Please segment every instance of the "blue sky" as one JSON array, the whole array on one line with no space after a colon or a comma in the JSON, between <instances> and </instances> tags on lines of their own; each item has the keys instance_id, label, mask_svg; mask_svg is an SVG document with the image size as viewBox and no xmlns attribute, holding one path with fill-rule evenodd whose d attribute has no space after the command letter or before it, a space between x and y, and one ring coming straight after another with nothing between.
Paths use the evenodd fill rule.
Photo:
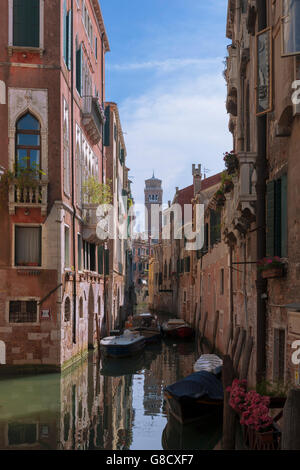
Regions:
<instances>
[{"instance_id":1,"label":"blue sky","mask_svg":"<svg viewBox=\"0 0 300 470\"><path fill-rule=\"evenodd\" d=\"M222 74L228 41L225 36L227 0L99 0L112 51L106 54L106 99L118 102L128 155L127 162L133 184L133 191L136 202L143 202L144 179L152 176L153 169L156 176L163 180L164 202L173 198L175 186L184 187L192 183L191 167L193 163L200 163L208 170L207 177L223 169L223 153L232 149L232 140L228 128L228 116L225 109L226 89Z\"/></svg>"}]
</instances>

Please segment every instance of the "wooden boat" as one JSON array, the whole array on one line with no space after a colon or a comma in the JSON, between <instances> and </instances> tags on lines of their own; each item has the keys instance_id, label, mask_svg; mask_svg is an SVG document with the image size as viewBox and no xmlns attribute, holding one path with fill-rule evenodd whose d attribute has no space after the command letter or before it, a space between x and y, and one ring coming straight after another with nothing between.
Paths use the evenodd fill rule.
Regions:
<instances>
[{"instance_id":1,"label":"wooden boat","mask_svg":"<svg viewBox=\"0 0 300 470\"><path fill-rule=\"evenodd\" d=\"M139 352L142 351L145 345L145 338L137 332L133 332L126 329L122 336L112 336L104 338L100 342L100 349L104 356L113 357L117 358L130 356Z\"/></svg>"},{"instance_id":2,"label":"wooden boat","mask_svg":"<svg viewBox=\"0 0 300 470\"><path fill-rule=\"evenodd\" d=\"M180 319L170 319L162 325L162 330L165 335L177 338L185 339L187 338L191 338L194 334L194 329L187 323L184 320Z\"/></svg>"},{"instance_id":3,"label":"wooden boat","mask_svg":"<svg viewBox=\"0 0 300 470\"><path fill-rule=\"evenodd\" d=\"M156 316L155 316L150 313L143 313L141 314L135 315L132 319L130 331L134 332L138 332L145 337L146 343L151 343L159 341L161 338L161 330Z\"/></svg>"},{"instance_id":4,"label":"wooden boat","mask_svg":"<svg viewBox=\"0 0 300 470\"><path fill-rule=\"evenodd\" d=\"M201 371L190 375L179 381L165 388L164 392L169 411L180 423L184 424L196 421L204 416L223 408L223 391L222 382L212 373L205 371Z\"/></svg>"}]
</instances>

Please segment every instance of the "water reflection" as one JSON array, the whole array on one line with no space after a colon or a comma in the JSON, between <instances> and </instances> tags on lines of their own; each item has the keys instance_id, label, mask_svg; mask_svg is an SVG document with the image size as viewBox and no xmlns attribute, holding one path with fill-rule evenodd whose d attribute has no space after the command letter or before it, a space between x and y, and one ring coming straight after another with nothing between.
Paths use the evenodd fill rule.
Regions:
<instances>
[{"instance_id":1,"label":"water reflection","mask_svg":"<svg viewBox=\"0 0 300 470\"><path fill-rule=\"evenodd\" d=\"M57 374L0 380L0 449L104 449L111 450L134 449L181 449L189 442L189 449L210 448L220 434L220 423L209 420L196 429L183 429L171 418L167 418L163 394L163 387L191 373L193 365L198 356L194 343L163 342L149 346L142 354L132 358L119 360L105 359L99 362L96 354L91 354L88 360L61 375Z\"/></svg>"}]
</instances>

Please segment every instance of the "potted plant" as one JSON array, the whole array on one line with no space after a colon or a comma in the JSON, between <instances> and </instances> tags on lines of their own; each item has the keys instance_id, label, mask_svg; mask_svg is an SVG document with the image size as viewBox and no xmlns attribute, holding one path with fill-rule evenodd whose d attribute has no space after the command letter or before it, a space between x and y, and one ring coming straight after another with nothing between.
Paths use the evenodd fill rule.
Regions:
<instances>
[{"instance_id":1,"label":"potted plant","mask_svg":"<svg viewBox=\"0 0 300 470\"><path fill-rule=\"evenodd\" d=\"M258 262L258 269L261 273L262 277L265 279L279 278L283 276L284 274L284 266L285 266L283 261L280 257L276 256L272 257L268 257L264 258Z\"/></svg>"},{"instance_id":2,"label":"potted plant","mask_svg":"<svg viewBox=\"0 0 300 470\"><path fill-rule=\"evenodd\" d=\"M109 179L106 184L99 182L94 176L90 176L83 184L83 194L86 198L88 204L98 205L105 204L110 204L112 201L112 194L110 185L111 181Z\"/></svg>"},{"instance_id":3,"label":"potted plant","mask_svg":"<svg viewBox=\"0 0 300 470\"><path fill-rule=\"evenodd\" d=\"M220 207L224 206L226 200L224 194L223 190L221 189L219 189L215 194L215 198L217 207Z\"/></svg>"},{"instance_id":4,"label":"potted plant","mask_svg":"<svg viewBox=\"0 0 300 470\"><path fill-rule=\"evenodd\" d=\"M224 193L228 193L233 189L234 185L232 180L232 176L227 173L229 172L225 171L222 175L222 188Z\"/></svg>"},{"instance_id":5,"label":"potted plant","mask_svg":"<svg viewBox=\"0 0 300 470\"><path fill-rule=\"evenodd\" d=\"M227 170L228 175L232 175L235 174L239 167L239 161L237 155L233 152L235 151L230 151L232 152L227 152L224 154L224 158L225 166Z\"/></svg>"},{"instance_id":6,"label":"potted plant","mask_svg":"<svg viewBox=\"0 0 300 470\"><path fill-rule=\"evenodd\" d=\"M35 190L39 187L41 178L45 174L39 167L35 162L31 163L30 167L27 166L27 158L25 158L25 166L15 165L13 170L5 170L0 179L0 201L6 201L8 196L9 189L11 185L15 185L16 190L21 192L21 198L23 202L28 202L28 190L31 189ZM36 195L33 197L37 197Z\"/></svg>"}]
</instances>

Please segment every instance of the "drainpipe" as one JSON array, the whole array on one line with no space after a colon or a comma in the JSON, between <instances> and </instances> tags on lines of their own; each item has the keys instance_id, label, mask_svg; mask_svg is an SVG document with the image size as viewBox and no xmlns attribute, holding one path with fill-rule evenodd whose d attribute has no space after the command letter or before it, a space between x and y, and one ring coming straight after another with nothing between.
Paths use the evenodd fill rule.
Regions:
<instances>
[{"instance_id":1,"label":"drainpipe","mask_svg":"<svg viewBox=\"0 0 300 470\"><path fill-rule=\"evenodd\" d=\"M73 245L73 257L74 269L75 273L73 279L73 344L76 344L76 331L77 321L76 317L77 305L77 293L76 274L77 270L76 261L76 211L74 190L75 190L74 154L74 73L73 69L74 64L73 55L73 30L74 24L73 11L73 0L71 2L71 149L72 171L72 206L73 210L72 221Z\"/></svg>"},{"instance_id":2,"label":"drainpipe","mask_svg":"<svg viewBox=\"0 0 300 470\"><path fill-rule=\"evenodd\" d=\"M256 167L257 173L257 182L256 186L257 198L256 216L257 230L257 260L261 259L265 256L266 248L266 211L265 206L266 188L267 166L266 156L267 142L266 138L267 128L267 115L257 117L257 154L258 154ZM258 271L256 284L257 296L257 362L256 379L258 384L265 378L266 372L266 301L261 297L266 291L266 282L262 277ZM266 14L266 4L265 0L257 0L258 31L265 29L267 25Z\"/></svg>"}]
</instances>

